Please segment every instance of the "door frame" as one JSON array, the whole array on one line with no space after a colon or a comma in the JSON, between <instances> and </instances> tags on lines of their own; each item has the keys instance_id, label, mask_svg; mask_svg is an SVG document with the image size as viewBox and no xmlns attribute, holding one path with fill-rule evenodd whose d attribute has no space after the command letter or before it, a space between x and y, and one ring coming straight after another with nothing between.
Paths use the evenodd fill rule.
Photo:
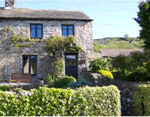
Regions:
<instances>
[{"instance_id":1,"label":"door frame","mask_svg":"<svg viewBox=\"0 0 150 117\"><path fill-rule=\"evenodd\" d=\"M78 66L79 68L78 59L78 53L64 53L65 57L65 76L66 74L66 55L76 55L76 59L77 71L77 80L78 78Z\"/></svg>"}]
</instances>

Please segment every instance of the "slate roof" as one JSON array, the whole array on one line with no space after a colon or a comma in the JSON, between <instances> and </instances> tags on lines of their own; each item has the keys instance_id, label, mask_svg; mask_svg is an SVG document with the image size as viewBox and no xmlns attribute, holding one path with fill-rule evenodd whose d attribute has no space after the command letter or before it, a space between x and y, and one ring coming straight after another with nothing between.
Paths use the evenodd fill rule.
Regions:
<instances>
[{"instance_id":1,"label":"slate roof","mask_svg":"<svg viewBox=\"0 0 150 117\"><path fill-rule=\"evenodd\" d=\"M44 20L42 19L49 20L72 20L89 21L93 21L93 19L89 19L91 18L84 13L85 12L79 11L72 11L56 10L51 10L35 9L19 8L15 8L17 9L0 9L0 19L40 19Z\"/></svg>"}]
</instances>

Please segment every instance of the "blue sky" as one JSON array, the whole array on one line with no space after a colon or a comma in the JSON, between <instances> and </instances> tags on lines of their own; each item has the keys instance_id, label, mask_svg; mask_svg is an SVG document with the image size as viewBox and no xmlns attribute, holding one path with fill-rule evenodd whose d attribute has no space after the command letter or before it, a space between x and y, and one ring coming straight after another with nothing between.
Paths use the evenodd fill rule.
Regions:
<instances>
[{"instance_id":1,"label":"blue sky","mask_svg":"<svg viewBox=\"0 0 150 117\"><path fill-rule=\"evenodd\" d=\"M84 12L94 20L93 23L93 38L96 39L108 37L122 37L126 34L128 34L130 38L131 37L135 37L139 36L139 30L141 29L137 23L131 18L136 17L137 17L138 8L138 4L140 0L17 0L17 7L25 8L38 9L46 9L75 10L80 10ZM0 7L4 7L5 0L0 0Z\"/></svg>"}]
</instances>

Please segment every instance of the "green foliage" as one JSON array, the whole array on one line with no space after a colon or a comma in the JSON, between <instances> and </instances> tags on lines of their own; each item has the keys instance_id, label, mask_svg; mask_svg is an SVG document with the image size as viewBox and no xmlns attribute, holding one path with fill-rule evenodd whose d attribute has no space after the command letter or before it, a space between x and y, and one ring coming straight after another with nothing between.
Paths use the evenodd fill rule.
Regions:
<instances>
[{"instance_id":1,"label":"green foliage","mask_svg":"<svg viewBox=\"0 0 150 117\"><path fill-rule=\"evenodd\" d=\"M107 116L111 116L120 115L120 107L121 109L120 103L120 99L118 99L120 96L119 91L116 86L111 86L113 85L107 87L103 86L105 87L95 87L91 88L89 87L81 88L77 89L80 94L82 94L82 95L87 101L85 102L86 108L84 110L88 113L84 115L89 115L91 116L96 115Z\"/></svg>"},{"instance_id":2,"label":"green foliage","mask_svg":"<svg viewBox=\"0 0 150 117\"><path fill-rule=\"evenodd\" d=\"M4 38L8 38L8 36L14 35L15 35L15 32L12 26L10 25L9 25L5 27L3 31L3 34L2 34ZM11 34L12 35L10 35L10 34Z\"/></svg>"},{"instance_id":3,"label":"green foliage","mask_svg":"<svg viewBox=\"0 0 150 117\"><path fill-rule=\"evenodd\" d=\"M21 97L17 95L8 95L7 92L0 92L0 115L3 116L93 116L119 116L121 115L120 108L121 110L120 101L120 96L119 91L116 86L110 86L106 87L95 87L91 88L91 87L80 88L76 90L70 89L60 89L41 87L39 89L33 90L33 94L30 96L21 96Z\"/></svg>"},{"instance_id":4,"label":"green foliage","mask_svg":"<svg viewBox=\"0 0 150 117\"><path fill-rule=\"evenodd\" d=\"M53 74L57 77L61 76L63 72L64 67L63 60L62 58L56 58L56 60L50 64L52 65L52 69L53 67L54 69L52 73Z\"/></svg>"},{"instance_id":5,"label":"green foliage","mask_svg":"<svg viewBox=\"0 0 150 117\"><path fill-rule=\"evenodd\" d=\"M21 47L29 47L30 45L31 44L24 43L22 43L26 41L27 42L43 42L46 40L44 39L32 39L29 37L19 35L18 36L14 30L15 29L11 26L6 26L3 31L4 31L2 35L3 35L4 38L8 38L8 36L9 36L12 42L12 46L14 47L18 47L16 48ZM11 36L10 34L11 32Z\"/></svg>"},{"instance_id":6,"label":"green foliage","mask_svg":"<svg viewBox=\"0 0 150 117\"><path fill-rule=\"evenodd\" d=\"M127 71L131 71L132 72L137 68L140 66L143 66L143 64L145 57L144 58L145 55L143 53L139 52L133 52L132 51L131 56L127 56L127 57L123 55L120 55L114 58L113 57L112 64L113 68L118 69L121 71L123 71L123 72L127 70Z\"/></svg>"},{"instance_id":7,"label":"green foliage","mask_svg":"<svg viewBox=\"0 0 150 117\"><path fill-rule=\"evenodd\" d=\"M98 52L100 48L98 44L95 42L94 41L93 46L94 52Z\"/></svg>"},{"instance_id":8,"label":"green foliage","mask_svg":"<svg viewBox=\"0 0 150 117\"><path fill-rule=\"evenodd\" d=\"M49 86L52 86L54 82L60 79L60 78L63 74L63 70L64 66L62 58L55 58L57 59L53 62L51 62L51 65L53 69L54 70L50 72L52 73L49 73L46 77L45 79L44 77L44 79Z\"/></svg>"},{"instance_id":9,"label":"green foliage","mask_svg":"<svg viewBox=\"0 0 150 117\"><path fill-rule=\"evenodd\" d=\"M73 89L75 89L79 87L90 86L92 85L92 83L88 81L87 81L83 78L79 78L79 80L78 78L76 82L70 82L67 86Z\"/></svg>"},{"instance_id":10,"label":"green foliage","mask_svg":"<svg viewBox=\"0 0 150 117\"><path fill-rule=\"evenodd\" d=\"M144 43L143 39L142 39L138 41L134 38L129 37L128 40L133 40L130 44L129 41L125 41L121 39L116 38L108 39L104 40L108 42L109 42L109 43L105 45L106 44L102 44L98 45L99 47L99 49L139 49L143 48L144 44ZM104 39L100 40L100 41L104 41L102 40Z\"/></svg>"},{"instance_id":11,"label":"green foliage","mask_svg":"<svg viewBox=\"0 0 150 117\"><path fill-rule=\"evenodd\" d=\"M44 77L44 79L49 86L50 86L56 81L60 78L58 77L54 74L53 73L49 73L46 77L45 79Z\"/></svg>"},{"instance_id":12,"label":"green foliage","mask_svg":"<svg viewBox=\"0 0 150 117\"><path fill-rule=\"evenodd\" d=\"M75 78L71 76L64 76L59 79L60 80L55 81L53 87L59 88L63 88L68 86L68 84L72 82L76 82L76 78Z\"/></svg>"},{"instance_id":13,"label":"green foliage","mask_svg":"<svg viewBox=\"0 0 150 117\"><path fill-rule=\"evenodd\" d=\"M0 88L1 91L10 91L11 87L10 85L1 85Z\"/></svg>"},{"instance_id":14,"label":"green foliage","mask_svg":"<svg viewBox=\"0 0 150 117\"><path fill-rule=\"evenodd\" d=\"M146 25L149 24L150 9L150 2L146 2L142 1L140 2L138 8L139 6L139 12L137 13L138 17L133 19L139 24L142 29L140 31L140 36L143 38L144 42L144 49L146 50L150 49L150 39L149 41L150 37L150 34L149 36L150 32L150 25Z\"/></svg>"},{"instance_id":15,"label":"green foliage","mask_svg":"<svg viewBox=\"0 0 150 117\"><path fill-rule=\"evenodd\" d=\"M113 79L113 74L110 72L106 70L100 70L97 72L103 76Z\"/></svg>"},{"instance_id":16,"label":"green foliage","mask_svg":"<svg viewBox=\"0 0 150 117\"><path fill-rule=\"evenodd\" d=\"M110 66L111 60L111 58L109 58L105 61L101 58L97 58L99 59L95 59L91 61L90 62L89 68L94 72L98 72L98 70L108 70L109 72L111 65Z\"/></svg>"},{"instance_id":17,"label":"green foliage","mask_svg":"<svg viewBox=\"0 0 150 117\"><path fill-rule=\"evenodd\" d=\"M149 60L150 55L149 52L142 52L144 53L138 52L132 52L130 56L126 57L122 55L118 56L112 60L112 64L113 68L114 69L117 71L112 72L114 76L114 78L119 79L121 79L129 81L148 81L150 77L149 74L150 69L149 66L150 65Z\"/></svg>"},{"instance_id":18,"label":"green foliage","mask_svg":"<svg viewBox=\"0 0 150 117\"><path fill-rule=\"evenodd\" d=\"M147 74L150 78L150 59L148 59L146 64L145 67L147 71Z\"/></svg>"},{"instance_id":19,"label":"green foliage","mask_svg":"<svg viewBox=\"0 0 150 117\"><path fill-rule=\"evenodd\" d=\"M138 88L137 92L134 93L133 100L135 108L139 115L140 116L150 116L150 103L149 105L150 95L149 97L150 93L150 85L140 85Z\"/></svg>"},{"instance_id":20,"label":"green foliage","mask_svg":"<svg viewBox=\"0 0 150 117\"><path fill-rule=\"evenodd\" d=\"M139 67L135 69L136 70L127 77L131 78L128 80L135 81L146 81L150 80L147 74L147 71L145 67Z\"/></svg>"},{"instance_id":21,"label":"green foliage","mask_svg":"<svg viewBox=\"0 0 150 117\"><path fill-rule=\"evenodd\" d=\"M80 46L76 44L77 42L77 41L74 36L68 36L67 38L59 36L54 36L50 37L49 39L47 39L45 48L49 50L50 53L52 53L58 50L67 51L65 50L77 51L81 51L82 49Z\"/></svg>"},{"instance_id":22,"label":"green foliage","mask_svg":"<svg viewBox=\"0 0 150 117\"><path fill-rule=\"evenodd\" d=\"M131 81L131 79L132 78L128 77L130 73L131 74L132 73L125 70L126 71L119 71L115 70L117 71L112 71L113 77L116 79L121 79L125 81ZM134 79L133 76L132 79Z\"/></svg>"}]
</instances>

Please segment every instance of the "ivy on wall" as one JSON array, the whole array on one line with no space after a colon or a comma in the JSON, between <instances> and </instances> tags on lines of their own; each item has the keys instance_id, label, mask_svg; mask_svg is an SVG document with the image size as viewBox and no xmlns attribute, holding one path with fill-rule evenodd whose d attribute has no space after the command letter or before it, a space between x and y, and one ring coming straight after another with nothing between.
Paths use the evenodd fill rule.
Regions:
<instances>
[{"instance_id":1,"label":"ivy on wall","mask_svg":"<svg viewBox=\"0 0 150 117\"><path fill-rule=\"evenodd\" d=\"M10 26L6 26L3 31L3 34L2 34L5 39L6 39L10 38L12 42L12 47L30 47L31 44L25 43L22 42L32 42L32 44L35 42L43 42L46 40L44 39L32 39L29 37L18 35L16 33L12 26L8 25Z\"/></svg>"},{"instance_id":2,"label":"ivy on wall","mask_svg":"<svg viewBox=\"0 0 150 117\"><path fill-rule=\"evenodd\" d=\"M77 43L77 41L74 36L68 36L67 38L59 36L53 36L51 37L50 38L46 40L46 44L45 48L49 50L51 56L53 56L53 52L54 53L59 50L66 51L66 50L75 51L80 51L83 49L75 43Z\"/></svg>"}]
</instances>

